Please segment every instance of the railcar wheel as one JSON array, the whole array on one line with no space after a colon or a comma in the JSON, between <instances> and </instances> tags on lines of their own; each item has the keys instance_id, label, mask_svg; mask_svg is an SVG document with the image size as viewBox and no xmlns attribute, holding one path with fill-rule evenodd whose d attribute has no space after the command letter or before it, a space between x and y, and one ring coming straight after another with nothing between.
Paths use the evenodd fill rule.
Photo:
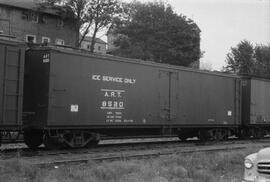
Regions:
<instances>
[{"instance_id":1,"label":"railcar wheel","mask_svg":"<svg viewBox=\"0 0 270 182\"><path fill-rule=\"evenodd\" d=\"M242 139L249 139L251 135L251 132L249 128L243 128L242 130L241 128L240 137Z\"/></svg>"},{"instance_id":2,"label":"railcar wheel","mask_svg":"<svg viewBox=\"0 0 270 182\"><path fill-rule=\"evenodd\" d=\"M41 130L25 130L23 134L24 136L24 141L27 146L32 149L35 149L39 147L43 142L43 131Z\"/></svg>"},{"instance_id":3,"label":"railcar wheel","mask_svg":"<svg viewBox=\"0 0 270 182\"><path fill-rule=\"evenodd\" d=\"M184 135L179 134L178 137L181 141L186 141L188 137Z\"/></svg>"},{"instance_id":4,"label":"railcar wheel","mask_svg":"<svg viewBox=\"0 0 270 182\"><path fill-rule=\"evenodd\" d=\"M50 150L55 149L59 149L63 147L61 143L57 142L57 138L54 138L50 137L48 133L45 133L44 138L44 142L45 148Z\"/></svg>"},{"instance_id":5,"label":"railcar wheel","mask_svg":"<svg viewBox=\"0 0 270 182\"><path fill-rule=\"evenodd\" d=\"M87 131L68 131L70 132L66 132L63 136L63 140L66 145L71 148L75 148L88 147L96 146L99 142L100 141L100 137L99 134L94 133Z\"/></svg>"},{"instance_id":6,"label":"railcar wheel","mask_svg":"<svg viewBox=\"0 0 270 182\"><path fill-rule=\"evenodd\" d=\"M86 146L87 147L94 147L98 145L99 141L100 140L92 140L88 142Z\"/></svg>"},{"instance_id":7,"label":"railcar wheel","mask_svg":"<svg viewBox=\"0 0 270 182\"><path fill-rule=\"evenodd\" d=\"M204 142L210 139L210 136L208 130L201 130L203 131L199 131L198 136L198 137L201 142Z\"/></svg>"},{"instance_id":8,"label":"railcar wheel","mask_svg":"<svg viewBox=\"0 0 270 182\"><path fill-rule=\"evenodd\" d=\"M253 129L252 133L254 134L252 134L255 139L259 139L264 137L264 133L263 129L257 128L258 129Z\"/></svg>"},{"instance_id":9,"label":"railcar wheel","mask_svg":"<svg viewBox=\"0 0 270 182\"><path fill-rule=\"evenodd\" d=\"M210 136L211 134L211 139L215 141L223 141L228 139L228 132L226 130L222 129L213 129L212 131L211 129Z\"/></svg>"},{"instance_id":10,"label":"railcar wheel","mask_svg":"<svg viewBox=\"0 0 270 182\"><path fill-rule=\"evenodd\" d=\"M87 143L86 147L93 147L97 146L100 140L100 135L95 133L91 133L91 138L89 142Z\"/></svg>"}]
</instances>

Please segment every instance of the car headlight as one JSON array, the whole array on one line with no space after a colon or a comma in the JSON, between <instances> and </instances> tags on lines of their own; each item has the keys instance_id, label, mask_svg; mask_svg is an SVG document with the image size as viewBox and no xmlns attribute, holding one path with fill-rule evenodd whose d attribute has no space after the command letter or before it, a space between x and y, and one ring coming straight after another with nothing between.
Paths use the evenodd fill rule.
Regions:
<instances>
[{"instance_id":1,"label":"car headlight","mask_svg":"<svg viewBox=\"0 0 270 182\"><path fill-rule=\"evenodd\" d=\"M253 167L253 162L249 159L245 159L244 163L245 167L245 168L250 169Z\"/></svg>"}]
</instances>

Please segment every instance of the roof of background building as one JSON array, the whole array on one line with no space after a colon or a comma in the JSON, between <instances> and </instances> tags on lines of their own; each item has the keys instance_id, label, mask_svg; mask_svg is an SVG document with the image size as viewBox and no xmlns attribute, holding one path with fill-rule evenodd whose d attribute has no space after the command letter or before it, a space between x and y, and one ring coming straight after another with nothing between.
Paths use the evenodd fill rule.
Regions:
<instances>
[{"instance_id":1,"label":"roof of background building","mask_svg":"<svg viewBox=\"0 0 270 182\"><path fill-rule=\"evenodd\" d=\"M94 39L96 40L96 43L105 44L107 43L99 38ZM84 41L91 42L92 41L92 37L88 36L87 35L84 39Z\"/></svg>"},{"instance_id":2,"label":"roof of background building","mask_svg":"<svg viewBox=\"0 0 270 182\"><path fill-rule=\"evenodd\" d=\"M46 7L44 3L42 4L41 2L43 1L39 0L0 0L0 6L7 6L16 8L25 9L36 11L42 12L45 13L59 16L59 10L55 9L57 8L48 7L48 6Z\"/></svg>"}]
</instances>

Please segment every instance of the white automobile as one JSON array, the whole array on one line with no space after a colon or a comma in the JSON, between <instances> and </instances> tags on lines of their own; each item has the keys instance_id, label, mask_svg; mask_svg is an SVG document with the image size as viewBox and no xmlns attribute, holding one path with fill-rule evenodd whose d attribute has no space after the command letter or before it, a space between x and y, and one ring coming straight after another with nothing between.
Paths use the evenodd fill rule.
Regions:
<instances>
[{"instance_id":1,"label":"white automobile","mask_svg":"<svg viewBox=\"0 0 270 182\"><path fill-rule=\"evenodd\" d=\"M244 175L244 180L243 178L242 182L270 182L270 148L263 148L265 149L261 149L259 152L251 154L247 156L246 157L244 163L245 168Z\"/></svg>"}]
</instances>

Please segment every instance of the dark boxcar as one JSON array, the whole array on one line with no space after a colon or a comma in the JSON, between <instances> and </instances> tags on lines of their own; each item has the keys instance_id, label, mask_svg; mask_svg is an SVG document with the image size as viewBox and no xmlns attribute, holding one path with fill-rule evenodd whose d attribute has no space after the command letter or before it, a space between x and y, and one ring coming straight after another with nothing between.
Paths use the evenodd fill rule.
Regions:
<instances>
[{"instance_id":1,"label":"dark boxcar","mask_svg":"<svg viewBox=\"0 0 270 182\"><path fill-rule=\"evenodd\" d=\"M257 138L259 138L266 134L266 132L270 132L270 80L260 78L252 77L247 78L247 77L242 79L242 88L243 92L242 97L242 111L243 109L242 115L245 135L249 136L253 136Z\"/></svg>"},{"instance_id":2,"label":"dark boxcar","mask_svg":"<svg viewBox=\"0 0 270 182\"><path fill-rule=\"evenodd\" d=\"M45 139L49 138L51 144L58 136L69 145L74 147L74 141L81 141L85 144L86 133L79 131L86 130L96 133L115 136L126 135L173 135L181 133L181 139L200 134L200 128L218 128L222 135L228 134L231 128L239 126L240 93L238 81L236 77L223 74L214 74L173 66L135 60L131 60L115 57L88 54L53 48L33 48L27 52L25 92L25 113L33 113L24 123L31 136L31 129L45 129ZM226 131L222 128L230 129Z\"/></svg>"},{"instance_id":3,"label":"dark boxcar","mask_svg":"<svg viewBox=\"0 0 270 182\"><path fill-rule=\"evenodd\" d=\"M0 91L0 130L6 130L4 131L13 130L17 130L21 126L22 116L22 107L23 87L24 65L25 45L22 43L7 37L0 37L0 86L1 84Z\"/></svg>"}]
</instances>

